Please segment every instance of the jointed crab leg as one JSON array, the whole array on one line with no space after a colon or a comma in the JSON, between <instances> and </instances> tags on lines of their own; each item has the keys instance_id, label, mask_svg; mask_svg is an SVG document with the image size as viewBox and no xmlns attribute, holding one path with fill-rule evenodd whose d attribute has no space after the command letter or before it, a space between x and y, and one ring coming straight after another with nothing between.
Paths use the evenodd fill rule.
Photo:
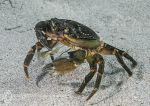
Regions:
<instances>
[{"instance_id":1,"label":"jointed crab leg","mask_svg":"<svg viewBox=\"0 0 150 106\"><path fill-rule=\"evenodd\" d=\"M127 59L131 61L133 63L132 65L134 68L137 64L137 63L130 55L125 52L123 52L122 55L123 56Z\"/></svg>"},{"instance_id":2,"label":"jointed crab leg","mask_svg":"<svg viewBox=\"0 0 150 106\"><path fill-rule=\"evenodd\" d=\"M80 87L79 88L75 93L80 94L84 89L88 82L92 79L96 72L97 68L97 66L95 58L93 56L89 58L87 59L89 60L87 60L90 66L90 70L91 70L85 77L85 78L82 83Z\"/></svg>"},{"instance_id":3,"label":"jointed crab leg","mask_svg":"<svg viewBox=\"0 0 150 106\"><path fill-rule=\"evenodd\" d=\"M114 47L108 44L104 43L102 45L102 49L100 49L100 53L104 54L105 55L114 55L116 50L117 50L121 57L122 56L123 56L132 62L133 66L136 66L137 64L137 63L129 54L124 51Z\"/></svg>"},{"instance_id":4,"label":"jointed crab leg","mask_svg":"<svg viewBox=\"0 0 150 106\"><path fill-rule=\"evenodd\" d=\"M84 89L87 84L92 78L96 72L97 70L97 64L99 64L99 66L96 80L94 88L91 93L87 98L86 100L88 100L95 94L99 87L101 80L104 70L104 61L101 55L100 54L96 54L92 56L87 59L88 62L90 66L91 72L90 70L89 74L87 74L81 85L77 91L74 93L80 94Z\"/></svg>"},{"instance_id":5,"label":"jointed crab leg","mask_svg":"<svg viewBox=\"0 0 150 106\"><path fill-rule=\"evenodd\" d=\"M86 100L88 100L96 93L99 88L99 87L101 80L104 70L104 61L102 57L103 56L97 55L98 59L99 58L98 62L99 66L96 80L94 88L91 93L87 98Z\"/></svg>"},{"instance_id":6,"label":"jointed crab leg","mask_svg":"<svg viewBox=\"0 0 150 106\"><path fill-rule=\"evenodd\" d=\"M127 72L129 75L130 76L132 76L132 72L130 70L124 62L123 59L119 53L117 49L115 52L115 55L118 61L121 65Z\"/></svg>"},{"instance_id":7,"label":"jointed crab leg","mask_svg":"<svg viewBox=\"0 0 150 106\"><path fill-rule=\"evenodd\" d=\"M43 46L39 43L41 42L37 42L34 46L32 46L30 50L29 50L27 55L24 61L24 71L27 79L28 77L29 79L28 68L29 64L30 64L33 57L37 48L38 52Z\"/></svg>"},{"instance_id":8,"label":"jointed crab leg","mask_svg":"<svg viewBox=\"0 0 150 106\"><path fill-rule=\"evenodd\" d=\"M85 77L85 78L82 83L80 87L79 88L75 93L80 94L84 89L88 82L92 79L96 72L96 70L91 70Z\"/></svg>"},{"instance_id":9,"label":"jointed crab leg","mask_svg":"<svg viewBox=\"0 0 150 106\"><path fill-rule=\"evenodd\" d=\"M127 72L129 75L130 76L132 76L132 72L130 70L124 62L122 56L123 56L132 62L132 65L133 67L137 65L137 62L128 54L126 52L116 48L108 44L104 43L103 42L103 46L102 44L100 51L100 54L109 55L115 55L118 61L121 65Z\"/></svg>"}]
</instances>

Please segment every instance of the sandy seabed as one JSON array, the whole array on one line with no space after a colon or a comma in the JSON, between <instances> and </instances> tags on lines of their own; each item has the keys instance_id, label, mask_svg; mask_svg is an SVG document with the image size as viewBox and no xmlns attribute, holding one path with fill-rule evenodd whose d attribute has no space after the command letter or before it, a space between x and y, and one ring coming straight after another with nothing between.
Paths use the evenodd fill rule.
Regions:
<instances>
[{"instance_id":1,"label":"sandy seabed","mask_svg":"<svg viewBox=\"0 0 150 106\"><path fill-rule=\"evenodd\" d=\"M150 43L150 0L0 0L0 106L73 106L146 106L150 106ZM45 63L38 60L36 54L35 56L29 70L31 78L29 81L25 80L23 69L23 62L28 50L36 41L34 30L34 27L37 22L44 20L48 20L54 17L69 19L77 21L86 25L93 29L104 41L120 49L127 51L138 62L138 66L130 71L133 71L133 76L129 78L128 75L118 62L114 56L104 56L105 62L105 70L99 91L87 102L84 101L94 87L95 78L88 84L82 95L77 95L73 92L77 90L85 75L89 72L89 68L87 64L83 64L75 71L60 77L56 77L46 76L40 83L40 88L36 86L35 81ZM126 61L129 66L130 66L130 62Z\"/></svg>"}]
</instances>

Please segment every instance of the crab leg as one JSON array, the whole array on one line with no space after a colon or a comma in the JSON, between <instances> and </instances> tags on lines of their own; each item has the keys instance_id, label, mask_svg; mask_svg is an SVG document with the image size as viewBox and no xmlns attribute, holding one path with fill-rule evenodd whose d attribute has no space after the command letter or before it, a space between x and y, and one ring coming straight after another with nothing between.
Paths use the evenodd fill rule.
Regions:
<instances>
[{"instance_id":1,"label":"crab leg","mask_svg":"<svg viewBox=\"0 0 150 106\"><path fill-rule=\"evenodd\" d=\"M97 91L99 87L101 81L102 75L104 71L104 61L101 55L97 54L96 54L88 58L87 59L87 60L90 66L91 71L87 74L81 85L77 91L74 93L80 94L84 89L88 82L92 79L95 74L97 70L97 64L99 64L99 66L96 80L94 88L91 93L87 98L86 100L89 100Z\"/></svg>"},{"instance_id":2,"label":"crab leg","mask_svg":"<svg viewBox=\"0 0 150 106\"><path fill-rule=\"evenodd\" d=\"M85 77L85 78L79 88L75 93L80 94L81 94L88 82L92 79L95 74L97 70L96 58L95 60L94 56L90 56L92 57L87 58L88 64L89 62L90 70L91 70Z\"/></svg>"},{"instance_id":3,"label":"crab leg","mask_svg":"<svg viewBox=\"0 0 150 106\"><path fill-rule=\"evenodd\" d=\"M133 67L134 67L138 64L137 63L129 54L124 51L114 47L108 44L104 43L102 44L101 45L100 54L109 55L114 55L115 51L117 50L120 55L120 56L124 56L124 57L132 62Z\"/></svg>"},{"instance_id":4,"label":"crab leg","mask_svg":"<svg viewBox=\"0 0 150 106\"><path fill-rule=\"evenodd\" d=\"M134 67L138 64L137 63L130 55L125 52L123 52L122 55L123 56L129 60L133 63L132 66L133 67Z\"/></svg>"},{"instance_id":5,"label":"crab leg","mask_svg":"<svg viewBox=\"0 0 150 106\"><path fill-rule=\"evenodd\" d=\"M130 76L132 76L132 72L130 70L124 62L123 59L119 53L117 49L115 52L115 55L118 61L121 65L127 72L129 75Z\"/></svg>"},{"instance_id":6,"label":"crab leg","mask_svg":"<svg viewBox=\"0 0 150 106\"><path fill-rule=\"evenodd\" d=\"M129 75L130 76L132 76L132 72L130 70L124 62L122 56L124 56L124 57L132 62L132 66L135 67L137 64L137 62L128 54L124 51L118 49L108 44L104 43L101 45L101 49L99 50L100 54L107 55L115 55L118 61L121 65L127 72Z\"/></svg>"},{"instance_id":7,"label":"crab leg","mask_svg":"<svg viewBox=\"0 0 150 106\"><path fill-rule=\"evenodd\" d=\"M81 94L88 82L92 79L96 72L95 68L94 70L91 70L85 77L85 78L77 91L75 91L75 93L80 94Z\"/></svg>"},{"instance_id":8,"label":"crab leg","mask_svg":"<svg viewBox=\"0 0 150 106\"><path fill-rule=\"evenodd\" d=\"M29 79L28 68L29 64L30 64L33 57L37 48L38 52L39 51L41 50L43 46L39 43L41 42L37 42L36 44L32 46L30 50L29 50L27 55L24 61L24 71L27 79L28 77Z\"/></svg>"},{"instance_id":9,"label":"crab leg","mask_svg":"<svg viewBox=\"0 0 150 106\"><path fill-rule=\"evenodd\" d=\"M101 55L97 54L96 57L97 58L98 58L97 64L99 65L97 76L94 88L91 93L87 98L86 100L88 101L97 91L99 88L99 87L101 80L104 70L104 60Z\"/></svg>"}]
</instances>

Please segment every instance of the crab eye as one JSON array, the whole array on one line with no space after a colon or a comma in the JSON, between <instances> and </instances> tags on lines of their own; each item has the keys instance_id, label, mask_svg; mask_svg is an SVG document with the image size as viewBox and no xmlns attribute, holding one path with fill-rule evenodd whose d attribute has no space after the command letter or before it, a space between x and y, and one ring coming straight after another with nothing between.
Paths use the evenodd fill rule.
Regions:
<instances>
[{"instance_id":1,"label":"crab eye","mask_svg":"<svg viewBox=\"0 0 150 106\"><path fill-rule=\"evenodd\" d=\"M53 26L51 26L52 31L57 32L58 31L58 27L57 24L53 24Z\"/></svg>"},{"instance_id":2,"label":"crab eye","mask_svg":"<svg viewBox=\"0 0 150 106\"><path fill-rule=\"evenodd\" d=\"M56 32L58 28L55 26L54 29Z\"/></svg>"},{"instance_id":3,"label":"crab eye","mask_svg":"<svg viewBox=\"0 0 150 106\"><path fill-rule=\"evenodd\" d=\"M64 32L67 33L69 32L69 28L68 27L64 29Z\"/></svg>"},{"instance_id":4,"label":"crab eye","mask_svg":"<svg viewBox=\"0 0 150 106\"><path fill-rule=\"evenodd\" d=\"M51 29L54 33L55 29L52 27L51 28Z\"/></svg>"},{"instance_id":5,"label":"crab eye","mask_svg":"<svg viewBox=\"0 0 150 106\"><path fill-rule=\"evenodd\" d=\"M56 26L51 28L53 32L57 32L57 30L58 30Z\"/></svg>"}]
</instances>

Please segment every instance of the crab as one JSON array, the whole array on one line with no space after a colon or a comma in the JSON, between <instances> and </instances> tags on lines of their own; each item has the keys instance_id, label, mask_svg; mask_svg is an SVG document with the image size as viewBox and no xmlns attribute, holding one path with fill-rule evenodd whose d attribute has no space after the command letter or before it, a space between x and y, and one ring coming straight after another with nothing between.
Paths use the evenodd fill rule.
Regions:
<instances>
[{"instance_id":1,"label":"crab","mask_svg":"<svg viewBox=\"0 0 150 106\"><path fill-rule=\"evenodd\" d=\"M60 43L69 47L75 51L76 52L72 52L72 57L76 58L76 55L73 55L74 53L78 55L78 59L84 61L82 60L86 60L89 64L90 68L90 72L86 75L82 83L79 88L75 93L80 94L81 94L87 84L92 78L95 74L97 71L97 76L94 88L91 93L87 98L86 100L88 100L96 93L99 88L102 76L104 72L104 60L102 56L103 55L114 55L117 59L117 60L125 70L128 74L129 76L133 76L131 71L125 63L122 57L124 57L130 61L132 62L132 66L135 67L138 63L126 52L110 45L100 40L100 37L90 28L78 22L72 20L53 18L49 19L51 20L42 21L36 24L34 29L35 29L36 36L38 40L31 48L28 52L28 53L24 61L24 71L27 79L28 77L29 79L28 68L28 67L34 55L36 50L39 51L44 47L45 47L49 50L47 51L52 51L53 47L54 47L59 43ZM54 60L53 56L53 52L51 55L51 59Z\"/></svg>"}]
</instances>

